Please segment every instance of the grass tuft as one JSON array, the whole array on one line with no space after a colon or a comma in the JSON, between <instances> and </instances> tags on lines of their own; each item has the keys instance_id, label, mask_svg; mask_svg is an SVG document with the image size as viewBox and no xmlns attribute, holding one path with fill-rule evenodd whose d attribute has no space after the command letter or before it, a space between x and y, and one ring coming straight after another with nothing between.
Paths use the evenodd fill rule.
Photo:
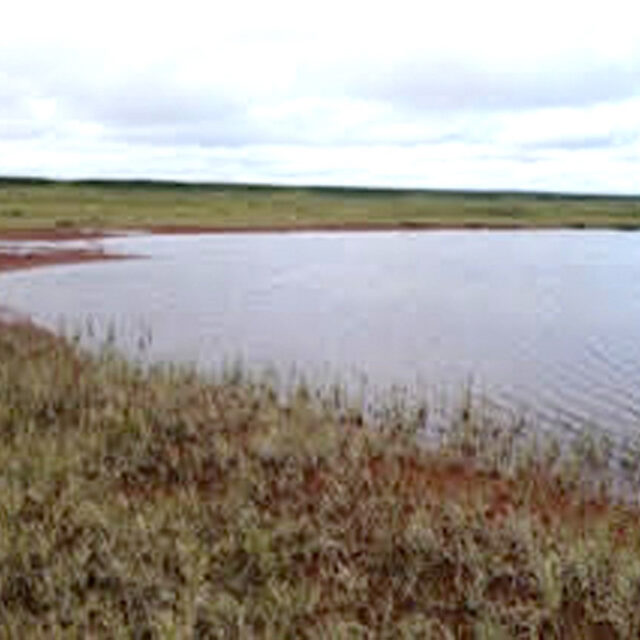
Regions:
<instances>
[{"instance_id":1,"label":"grass tuft","mask_svg":"<svg viewBox=\"0 0 640 640\"><path fill-rule=\"evenodd\" d=\"M531 427L497 423L466 400L438 441L422 441L421 432L429 417L426 407L390 406L373 423L336 394L325 397L306 386L284 395L266 380L255 380L239 371L212 380L175 367L142 368L121 360L110 347L96 356L28 326L4 326L0 333L0 631L2 637L197 638L258 637L343 638L640 638L640 540L637 509L588 484L594 467L602 464L596 443L564 450L531 435Z\"/></svg>"}]
</instances>

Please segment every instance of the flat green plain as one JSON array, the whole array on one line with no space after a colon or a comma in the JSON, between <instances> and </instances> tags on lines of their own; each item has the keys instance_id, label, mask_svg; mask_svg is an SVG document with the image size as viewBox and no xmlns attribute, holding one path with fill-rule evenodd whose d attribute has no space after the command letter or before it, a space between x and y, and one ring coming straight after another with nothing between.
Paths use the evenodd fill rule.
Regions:
<instances>
[{"instance_id":1,"label":"flat green plain","mask_svg":"<svg viewBox=\"0 0 640 640\"><path fill-rule=\"evenodd\" d=\"M91 228L96 229L162 228L169 229L252 230L407 228L594 228L640 229L640 196L600 196L513 192L434 191L315 187L288 187L230 184L193 184L143 181L113 182L108 181L60 182L0 178L0 230L10 230Z\"/></svg>"}]
</instances>

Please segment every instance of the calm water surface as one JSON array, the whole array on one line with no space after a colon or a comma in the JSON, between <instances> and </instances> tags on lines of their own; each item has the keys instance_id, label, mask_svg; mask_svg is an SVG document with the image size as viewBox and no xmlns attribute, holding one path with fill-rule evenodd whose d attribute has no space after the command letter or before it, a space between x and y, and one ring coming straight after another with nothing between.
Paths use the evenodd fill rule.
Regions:
<instances>
[{"instance_id":1,"label":"calm water surface","mask_svg":"<svg viewBox=\"0 0 640 640\"><path fill-rule=\"evenodd\" d=\"M31 313L40 322L56 328L62 316L72 323L91 317L99 328L113 321L124 343L140 335L143 328L152 328L152 357L196 362L201 366L216 366L235 357L259 369L271 365L286 373L294 367L321 381L366 378L371 386L406 385L420 393L427 389L445 393L469 383L507 405L529 408L556 420L605 423L609 429L624 430L640 425L640 234L612 232L514 232L436 232L249 234L186 236L136 236L101 241L111 250L144 255L147 259L65 266L5 274L0 277L0 303Z\"/></svg>"}]
</instances>

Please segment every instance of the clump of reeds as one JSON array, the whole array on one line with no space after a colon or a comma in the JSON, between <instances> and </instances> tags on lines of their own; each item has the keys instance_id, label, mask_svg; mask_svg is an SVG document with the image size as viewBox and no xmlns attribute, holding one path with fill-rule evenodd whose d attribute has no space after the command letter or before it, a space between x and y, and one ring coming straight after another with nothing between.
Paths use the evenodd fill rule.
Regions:
<instances>
[{"instance_id":1,"label":"clump of reeds","mask_svg":"<svg viewBox=\"0 0 640 640\"><path fill-rule=\"evenodd\" d=\"M395 407L373 424L343 397L316 393L303 385L285 397L273 385L238 372L212 380L176 367L144 368L120 359L111 349L91 356L71 344L25 326L1 328L0 339L0 631L1 637L226 638L239 637L640 638L640 540L636 510L586 486L571 457L522 433L522 426L499 424L476 411L470 399L457 413L438 443L422 444L419 432L429 420L427 407Z\"/></svg>"}]
</instances>

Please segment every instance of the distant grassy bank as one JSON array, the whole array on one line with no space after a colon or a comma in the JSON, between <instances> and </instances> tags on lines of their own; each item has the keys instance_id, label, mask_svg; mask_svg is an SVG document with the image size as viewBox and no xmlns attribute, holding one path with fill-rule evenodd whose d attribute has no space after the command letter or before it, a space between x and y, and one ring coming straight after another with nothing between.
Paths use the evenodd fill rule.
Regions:
<instances>
[{"instance_id":1,"label":"distant grassy bank","mask_svg":"<svg viewBox=\"0 0 640 640\"><path fill-rule=\"evenodd\" d=\"M419 446L414 432L429 419L428 408L393 405L381 409L374 426L343 396L299 386L284 399L270 384L234 370L214 381L168 365L148 371L122 360L108 349L95 357L29 326L0 327L0 634L8 638L403 638L640 638L640 540L637 509L616 504L603 489L597 494L582 485L602 462L598 446L582 446L558 459L558 450L489 420L465 402L434 450Z\"/></svg>"},{"instance_id":2,"label":"distant grassy bank","mask_svg":"<svg viewBox=\"0 0 640 640\"><path fill-rule=\"evenodd\" d=\"M289 188L254 185L157 183L151 182L105 182L93 181L70 183L0 178L0 231L23 229L55 229L63 231L78 228L109 229L126 228L281 229L330 228L554 228L558 227L640 229L640 197L586 196L538 193L413 191L384 189L310 188Z\"/></svg>"}]
</instances>

